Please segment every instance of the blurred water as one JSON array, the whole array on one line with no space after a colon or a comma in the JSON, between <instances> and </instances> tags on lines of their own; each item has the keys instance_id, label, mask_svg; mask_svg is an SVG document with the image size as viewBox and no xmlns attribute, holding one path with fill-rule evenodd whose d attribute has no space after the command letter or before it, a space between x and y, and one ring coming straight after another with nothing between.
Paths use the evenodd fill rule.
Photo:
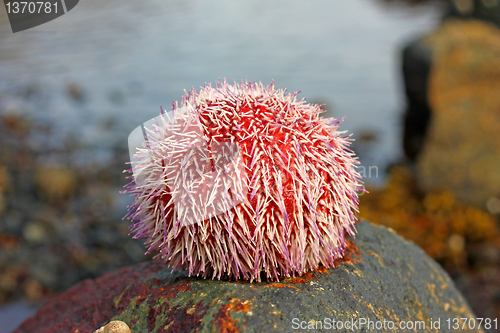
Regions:
<instances>
[{"instance_id":1,"label":"blurred water","mask_svg":"<svg viewBox=\"0 0 500 333\"><path fill-rule=\"evenodd\" d=\"M12 34L2 7L0 27L0 110L24 113L55 125L60 136L52 144L57 145L66 133L72 133L91 146L107 147L119 140L125 147L127 134L142 122L158 115L161 105L167 109L174 100L179 100L184 90L223 78L239 81L246 78L267 83L274 79L276 87L302 91L301 96L313 102L325 103L330 115L346 118L341 128L356 133L369 129L377 134L378 140L370 149L365 161L381 168L401 155L400 120L404 104L399 67L400 46L406 41L432 29L439 22L440 8L435 5L427 5L414 8L403 6L385 6L374 0L249 1L171 0L134 1L130 0L83 0L71 12L53 21L33 29ZM71 99L66 90L70 82L83 90L85 96L80 100ZM105 130L101 124L107 122L112 124L112 130Z\"/></svg>"}]
</instances>

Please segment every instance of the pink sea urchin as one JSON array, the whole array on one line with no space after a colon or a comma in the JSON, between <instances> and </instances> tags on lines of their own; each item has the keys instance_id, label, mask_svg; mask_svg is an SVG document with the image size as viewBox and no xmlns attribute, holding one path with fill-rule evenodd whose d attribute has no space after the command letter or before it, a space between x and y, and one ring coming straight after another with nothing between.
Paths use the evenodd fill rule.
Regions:
<instances>
[{"instance_id":1,"label":"pink sea urchin","mask_svg":"<svg viewBox=\"0 0 500 333\"><path fill-rule=\"evenodd\" d=\"M334 265L334 260L343 256L346 245L345 234L353 235L358 201L357 191L362 189L360 178L354 167L358 162L348 147L350 139L337 130L340 120L319 118L320 106L308 104L283 90L275 90L273 84L266 87L260 83L244 82L232 85L224 81L212 86L206 85L198 92L194 89L183 96L180 108L175 102L171 114L162 113L144 133L147 139L134 156L131 167L135 179L128 186L126 191L136 196L127 216L133 223L131 228L135 238L147 238L148 251L159 250L159 256L175 269L187 269L190 275L200 275L204 277L261 280L261 272L270 280L293 276L317 268L321 264L328 267Z\"/></svg>"}]
</instances>

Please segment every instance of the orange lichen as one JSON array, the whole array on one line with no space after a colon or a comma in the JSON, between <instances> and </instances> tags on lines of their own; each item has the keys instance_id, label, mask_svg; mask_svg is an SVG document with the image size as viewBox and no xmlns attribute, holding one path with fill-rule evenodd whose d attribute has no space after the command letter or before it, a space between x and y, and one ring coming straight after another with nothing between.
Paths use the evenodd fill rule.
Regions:
<instances>
[{"instance_id":1,"label":"orange lichen","mask_svg":"<svg viewBox=\"0 0 500 333\"><path fill-rule=\"evenodd\" d=\"M413 241L420 246L432 257L440 261L444 266L464 263L466 259L466 245L475 242L489 242L500 245L500 229L498 223L498 218L486 212L475 206L458 201L451 192L447 191L426 193L419 192L414 178L408 169L400 166L392 168L385 189L369 189L370 193L364 196L361 201L359 215L374 223L384 225L393 229L404 237Z\"/></svg>"},{"instance_id":2,"label":"orange lichen","mask_svg":"<svg viewBox=\"0 0 500 333\"><path fill-rule=\"evenodd\" d=\"M337 259L333 262L336 264L334 268L338 268L339 265L346 263L358 263L362 261L361 258L361 254L362 254L361 250L357 247L354 241L350 238L348 238L346 242L346 249L342 258ZM324 269L327 273L329 271L325 268L320 266L320 269Z\"/></svg>"},{"instance_id":3,"label":"orange lichen","mask_svg":"<svg viewBox=\"0 0 500 333\"><path fill-rule=\"evenodd\" d=\"M232 312L250 312L251 308L248 300L242 301L237 298L232 298L229 304L222 305L222 309L214 317L213 323L219 329L218 331L222 333L238 333L242 331L235 325L241 320L237 319L233 319L230 314Z\"/></svg>"},{"instance_id":4,"label":"orange lichen","mask_svg":"<svg viewBox=\"0 0 500 333\"><path fill-rule=\"evenodd\" d=\"M267 285L265 285L271 287L284 288L284 287L288 288L292 288L298 290L299 290L299 288L292 286L284 284L276 283L272 283Z\"/></svg>"}]
</instances>

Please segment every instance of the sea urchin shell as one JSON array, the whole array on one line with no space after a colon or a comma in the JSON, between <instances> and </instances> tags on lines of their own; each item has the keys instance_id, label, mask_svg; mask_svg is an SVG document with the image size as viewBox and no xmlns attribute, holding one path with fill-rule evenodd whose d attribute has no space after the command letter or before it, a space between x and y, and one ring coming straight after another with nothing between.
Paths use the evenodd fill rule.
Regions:
<instances>
[{"instance_id":1,"label":"sea urchin shell","mask_svg":"<svg viewBox=\"0 0 500 333\"><path fill-rule=\"evenodd\" d=\"M206 85L198 92L194 89L183 96L180 108L175 103L171 114L162 113L145 132L145 143L135 153L132 163L134 178L125 191L136 196L127 216L133 223L131 228L135 238L145 238L150 251L159 251L158 255L175 269L187 269L190 275L200 275L204 277L261 280L261 272L270 280L293 276L317 268L321 264L328 267L334 265L334 260L343 256L346 244L345 233L353 236L358 202L357 190L362 190L360 176L354 168L358 161L347 147L350 139L337 130L340 120L319 118L320 106L308 104L283 90L275 90L273 84L266 87L260 83L244 82L231 85L224 81L212 86Z\"/></svg>"}]
</instances>

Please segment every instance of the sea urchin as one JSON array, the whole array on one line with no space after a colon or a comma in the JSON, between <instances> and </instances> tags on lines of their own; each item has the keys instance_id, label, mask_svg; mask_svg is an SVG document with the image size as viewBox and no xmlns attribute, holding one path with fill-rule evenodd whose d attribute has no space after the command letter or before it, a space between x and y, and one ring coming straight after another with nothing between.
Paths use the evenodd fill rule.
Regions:
<instances>
[{"instance_id":1,"label":"sea urchin","mask_svg":"<svg viewBox=\"0 0 500 333\"><path fill-rule=\"evenodd\" d=\"M194 89L183 96L180 108L175 102L171 114L162 113L151 127L145 130L144 146L136 150L132 163L134 178L125 192L135 195L135 202L129 206L127 217L133 221L131 228L135 238L147 238L148 252L158 250L158 255L175 269L187 269L190 275L200 275L204 277L261 280L261 272L271 281L316 269L321 265L332 267L335 259L342 257L346 246L345 234L353 235L358 201L357 191L362 189L360 176L354 168L358 161L348 147L350 138L337 130L340 120L319 118L320 106L308 104L283 90L275 90L273 83L266 87L260 83L244 82L231 85L224 81L212 86L207 84L198 92Z\"/></svg>"}]
</instances>

